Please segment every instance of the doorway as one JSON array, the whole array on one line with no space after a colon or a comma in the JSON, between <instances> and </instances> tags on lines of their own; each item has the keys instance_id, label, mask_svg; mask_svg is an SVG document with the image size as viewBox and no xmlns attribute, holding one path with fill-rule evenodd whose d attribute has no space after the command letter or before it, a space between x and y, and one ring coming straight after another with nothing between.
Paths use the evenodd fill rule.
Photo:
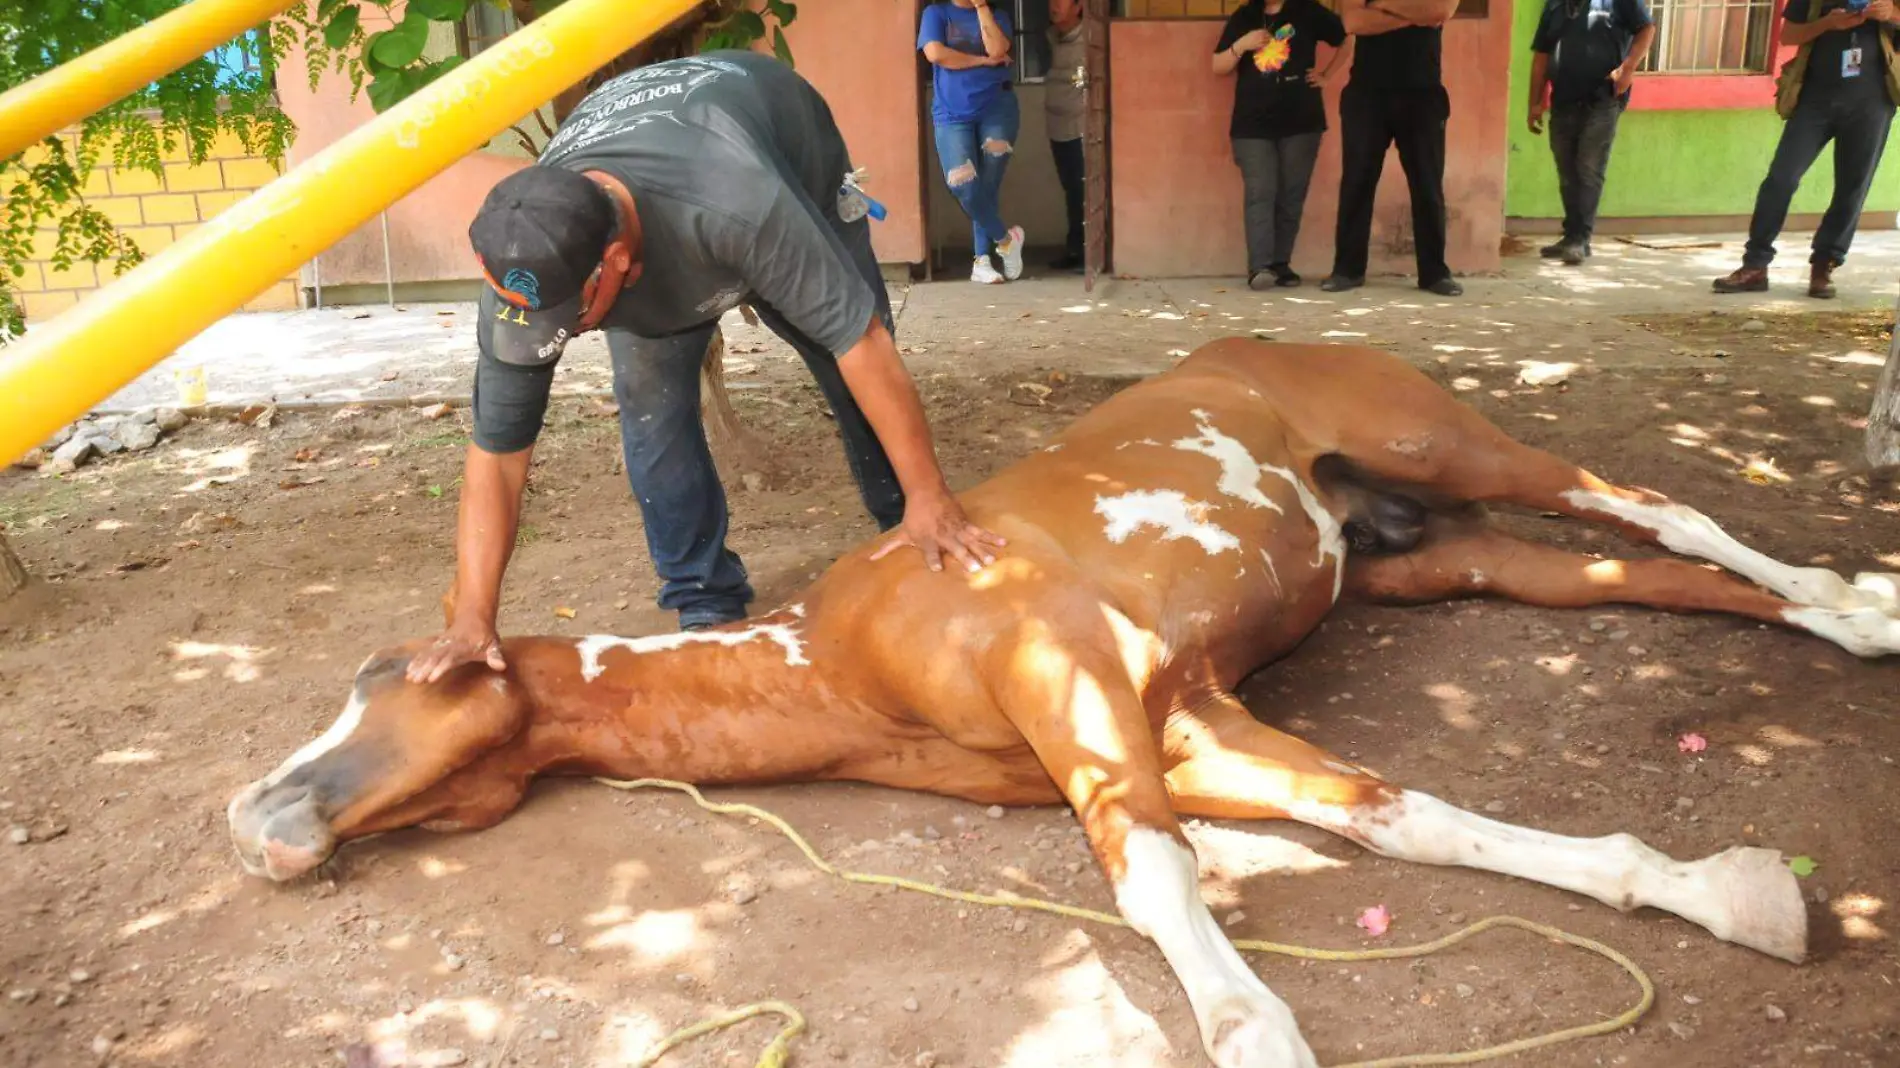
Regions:
<instances>
[{"instance_id":1,"label":"doorway","mask_svg":"<svg viewBox=\"0 0 1900 1068\"><path fill-rule=\"evenodd\" d=\"M1021 129L1002 189L1002 215L1009 224L1023 227L1027 235L1024 277L1055 276L1048 264L1062 253L1067 230L1067 208L1050 147L1045 109L1047 93L1064 75L1051 70L1048 0L991 0L1012 19L1012 70L1021 112ZM931 66L919 56L921 110L926 238L932 276L949 279L967 277L972 257L970 222L945 183L931 128L930 109Z\"/></svg>"}]
</instances>

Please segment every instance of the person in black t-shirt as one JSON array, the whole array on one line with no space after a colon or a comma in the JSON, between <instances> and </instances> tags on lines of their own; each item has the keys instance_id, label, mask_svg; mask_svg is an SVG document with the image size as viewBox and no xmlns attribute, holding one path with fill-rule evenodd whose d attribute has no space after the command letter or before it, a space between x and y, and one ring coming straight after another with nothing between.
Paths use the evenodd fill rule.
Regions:
<instances>
[{"instance_id":1,"label":"person in black t-shirt","mask_svg":"<svg viewBox=\"0 0 1900 1068\"><path fill-rule=\"evenodd\" d=\"M1443 180L1449 99L1441 80L1442 27L1456 11L1458 0L1340 0L1344 28L1357 38L1350 78L1340 103L1342 170L1333 271L1320 287L1329 293L1350 290L1365 284L1374 201L1387 147L1396 144L1410 193L1419 288L1447 297L1464 292L1445 262L1446 220Z\"/></svg>"},{"instance_id":2,"label":"person in black t-shirt","mask_svg":"<svg viewBox=\"0 0 1900 1068\"><path fill-rule=\"evenodd\" d=\"M1897 102L1888 79L1900 17L1892 0L1872 0L1856 12L1840 0L1788 0L1781 43L1798 47L1790 66L1804 64L1796 97L1767 174L1758 191L1741 268L1713 282L1717 293L1759 292L1768 290L1768 266L1775 254L1774 242L1784 224L1792 197L1809 168L1830 139L1834 142L1834 192L1812 241L1808 295L1825 300L1836 295L1831 273L1844 262L1887 138Z\"/></svg>"},{"instance_id":3,"label":"person in black t-shirt","mask_svg":"<svg viewBox=\"0 0 1900 1068\"><path fill-rule=\"evenodd\" d=\"M1565 215L1562 239L1540 251L1543 256L1577 266L1590 256L1590 243L1618 122L1628 103L1635 71L1656 33L1644 0L1548 0L1534 37L1528 124L1533 135L1541 132L1548 109L1551 143Z\"/></svg>"},{"instance_id":4,"label":"person in black t-shirt","mask_svg":"<svg viewBox=\"0 0 1900 1068\"><path fill-rule=\"evenodd\" d=\"M1228 17L1211 60L1215 76L1235 75L1235 93L1230 128L1234 158L1242 173L1249 287L1260 291L1272 285L1295 287L1302 281L1290 265L1309 184L1326 124L1322 88L1352 53L1341 19L1314 0L1250 0ZM1322 41L1336 49L1325 69L1317 68L1317 47Z\"/></svg>"}]
</instances>

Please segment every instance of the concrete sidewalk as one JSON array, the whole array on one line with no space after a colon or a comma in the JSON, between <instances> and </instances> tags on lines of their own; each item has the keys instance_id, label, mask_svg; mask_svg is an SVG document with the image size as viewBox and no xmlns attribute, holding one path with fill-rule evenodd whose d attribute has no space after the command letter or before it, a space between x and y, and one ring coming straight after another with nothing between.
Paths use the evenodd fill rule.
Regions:
<instances>
[{"instance_id":1,"label":"concrete sidewalk","mask_svg":"<svg viewBox=\"0 0 1900 1068\"><path fill-rule=\"evenodd\" d=\"M1362 290L1336 295L1319 292L1313 278L1302 288L1253 294L1239 279L1106 280L1086 294L1077 276L1031 278L993 288L952 281L892 287L901 347L915 374L980 374L1055 367L1092 374L1147 374L1166 368L1182 353L1217 337L1255 333L1280 340L1337 341L1377 345L1420 360L1455 352L1488 365L1535 359L1630 365L1668 358L1667 343L1619 321L1621 315L1660 312L1718 312L1740 315L1892 306L1900 268L1900 232L1861 233L1851 264L1839 274L1840 299L1823 303L1805 298L1805 235L1785 235L1773 292L1718 297L1709 282L1739 264L1741 238L1708 235L1598 240L1592 263L1577 269L1538 259L1533 250L1511 256L1497 275L1465 278L1466 295L1450 300L1422 293L1403 277L1375 278ZM101 406L108 411L178 403L177 372L203 366L212 404L389 402L415 398L466 400L475 354L473 303L335 308L228 316ZM728 368L737 386L805 374L796 356L765 329L747 326L736 312L727 317ZM556 386L561 393L604 390L611 384L604 340L596 333L571 343Z\"/></svg>"}]
</instances>

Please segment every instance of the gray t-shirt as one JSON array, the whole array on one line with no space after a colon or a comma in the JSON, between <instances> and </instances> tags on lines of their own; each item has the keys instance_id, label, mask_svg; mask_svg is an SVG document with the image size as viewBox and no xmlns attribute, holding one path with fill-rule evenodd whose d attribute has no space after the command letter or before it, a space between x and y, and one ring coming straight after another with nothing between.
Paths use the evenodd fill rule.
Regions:
<instances>
[{"instance_id":1,"label":"gray t-shirt","mask_svg":"<svg viewBox=\"0 0 1900 1068\"><path fill-rule=\"evenodd\" d=\"M772 57L744 51L722 51L645 66L607 82L582 101L546 148L539 164L610 174L631 190L643 233L643 273L636 284L620 293L601 327L654 339L701 328L744 300L767 305L818 346L839 357L861 339L878 309L875 296L841 237L837 197L851 161L825 100L791 69ZM545 411L553 367L519 367L492 358L488 322L506 309L485 286L479 312L474 441L489 452L514 452L534 442Z\"/></svg>"}]
</instances>

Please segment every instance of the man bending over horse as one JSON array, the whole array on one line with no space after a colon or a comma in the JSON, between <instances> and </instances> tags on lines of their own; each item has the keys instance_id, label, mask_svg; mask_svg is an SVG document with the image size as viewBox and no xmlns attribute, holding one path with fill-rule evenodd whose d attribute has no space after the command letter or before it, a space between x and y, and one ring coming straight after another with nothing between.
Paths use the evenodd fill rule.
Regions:
<instances>
[{"instance_id":1,"label":"man bending over horse","mask_svg":"<svg viewBox=\"0 0 1900 1068\"><path fill-rule=\"evenodd\" d=\"M469 230L488 285L480 297L473 442L468 452L459 519L453 620L408 669L411 680L430 681L462 662L505 668L495 628L501 582L511 552L532 454L548 405L554 367L572 336L598 328L607 334L628 479L644 519L648 548L663 583L659 601L689 632L743 618L752 593L742 561L726 547L728 505L699 420L698 374L719 316L744 301L803 358L832 408L861 497L882 531L902 526L887 548L914 544L935 570L945 554L970 570L989 562L1002 540L969 522L945 483L914 383L896 353L891 313L859 195L844 179L854 168L824 98L782 62L748 52L719 52L645 66L602 85L575 109L536 163L496 184Z\"/></svg>"}]
</instances>

